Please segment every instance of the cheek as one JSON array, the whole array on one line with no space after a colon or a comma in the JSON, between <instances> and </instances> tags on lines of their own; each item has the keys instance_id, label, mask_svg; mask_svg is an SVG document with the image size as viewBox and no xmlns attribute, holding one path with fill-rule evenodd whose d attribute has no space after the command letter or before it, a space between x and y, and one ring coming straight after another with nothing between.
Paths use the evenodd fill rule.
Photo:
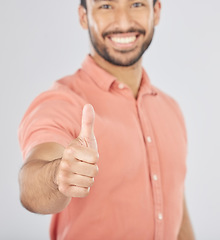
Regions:
<instances>
[{"instance_id":1,"label":"cheek","mask_svg":"<svg viewBox=\"0 0 220 240\"><path fill-rule=\"evenodd\" d=\"M97 35L101 35L103 32L108 30L114 28L115 22L115 15L111 13L97 13L95 10L93 13L92 11L90 15L88 15L89 24L90 26Z\"/></svg>"},{"instance_id":2,"label":"cheek","mask_svg":"<svg viewBox=\"0 0 220 240\"><path fill-rule=\"evenodd\" d=\"M143 27L143 28L146 32L146 35L148 35L151 31L154 25L153 22L153 20L145 17L145 18L142 19L142 21L139 21L139 25Z\"/></svg>"},{"instance_id":3,"label":"cheek","mask_svg":"<svg viewBox=\"0 0 220 240\"><path fill-rule=\"evenodd\" d=\"M95 35L99 35L99 29L98 25L94 23L92 27L93 31L93 32Z\"/></svg>"},{"instance_id":4,"label":"cheek","mask_svg":"<svg viewBox=\"0 0 220 240\"><path fill-rule=\"evenodd\" d=\"M89 26L90 30L92 33L94 35L98 37L101 33L102 32L101 28L102 30L102 24L99 22L101 21L96 18L90 17L88 18L89 22Z\"/></svg>"},{"instance_id":5,"label":"cheek","mask_svg":"<svg viewBox=\"0 0 220 240\"><path fill-rule=\"evenodd\" d=\"M147 13L142 13L137 17L136 15L136 18L134 18L136 22L137 23L141 26L146 29L152 26L153 22L153 14Z\"/></svg>"}]
</instances>

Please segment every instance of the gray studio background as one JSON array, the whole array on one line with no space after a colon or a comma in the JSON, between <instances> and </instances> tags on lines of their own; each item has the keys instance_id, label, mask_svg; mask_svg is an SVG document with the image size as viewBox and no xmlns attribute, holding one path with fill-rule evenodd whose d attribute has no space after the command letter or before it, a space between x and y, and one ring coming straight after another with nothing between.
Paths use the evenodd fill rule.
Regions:
<instances>
[{"instance_id":1,"label":"gray studio background","mask_svg":"<svg viewBox=\"0 0 220 240\"><path fill-rule=\"evenodd\" d=\"M145 55L143 63L154 84L174 97L179 103L184 114L187 126L189 147L188 158L188 172L186 182L186 195L193 226L198 240L220 240L220 187L220 139L220 109L220 61L219 57L220 29L220 16L219 12L220 4L219 0L174 0L162 0L162 13L161 22L156 31L154 40L150 48ZM52 82L66 75L74 72L80 65L88 51L88 42L87 33L82 30L78 23L77 9L79 0L37 0L0 0L0 76L1 82L0 105L0 137L1 143L0 186L0 240L46 240L50 238L48 232L50 216L35 215L25 210L20 204L17 177L22 161L17 138L17 129L23 114L34 97L51 86Z\"/></svg>"}]
</instances>

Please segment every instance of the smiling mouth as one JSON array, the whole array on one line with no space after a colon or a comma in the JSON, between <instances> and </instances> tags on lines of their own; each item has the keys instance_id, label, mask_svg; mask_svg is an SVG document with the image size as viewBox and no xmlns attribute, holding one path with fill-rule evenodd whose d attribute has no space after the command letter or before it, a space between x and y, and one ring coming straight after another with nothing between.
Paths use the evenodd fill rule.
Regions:
<instances>
[{"instance_id":1,"label":"smiling mouth","mask_svg":"<svg viewBox=\"0 0 220 240\"><path fill-rule=\"evenodd\" d=\"M117 33L108 35L107 37L110 41L112 45L114 48L119 50L119 49L123 50L122 49L126 50L124 49L130 50L134 48L137 41L137 40L141 34L140 34L136 32L129 32L125 33Z\"/></svg>"},{"instance_id":2,"label":"smiling mouth","mask_svg":"<svg viewBox=\"0 0 220 240\"><path fill-rule=\"evenodd\" d=\"M132 36L128 37L110 37L111 41L115 42L113 43L126 44L130 44L135 42L137 38L137 36Z\"/></svg>"}]
</instances>

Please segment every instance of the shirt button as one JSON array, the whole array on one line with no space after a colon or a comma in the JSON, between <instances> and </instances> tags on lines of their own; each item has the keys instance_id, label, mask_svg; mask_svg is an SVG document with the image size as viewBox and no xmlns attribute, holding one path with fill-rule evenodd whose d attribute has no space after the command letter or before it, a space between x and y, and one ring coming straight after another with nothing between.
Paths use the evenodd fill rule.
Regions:
<instances>
[{"instance_id":1,"label":"shirt button","mask_svg":"<svg viewBox=\"0 0 220 240\"><path fill-rule=\"evenodd\" d=\"M160 212L158 215L158 219L161 220L163 219L163 216Z\"/></svg>"},{"instance_id":2,"label":"shirt button","mask_svg":"<svg viewBox=\"0 0 220 240\"><path fill-rule=\"evenodd\" d=\"M123 83L119 83L118 88L120 89L124 89L124 87L125 87Z\"/></svg>"},{"instance_id":3,"label":"shirt button","mask_svg":"<svg viewBox=\"0 0 220 240\"><path fill-rule=\"evenodd\" d=\"M153 178L156 182L158 179L157 175L155 174L154 173Z\"/></svg>"},{"instance_id":4,"label":"shirt button","mask_svg":"<svg viewBox=\"0 0 220 240\"><path fill-rule=\"evenodd\" d=\"M148 143L151 143L152 141L151 137L149 135L147 138Z\"/></svg>"}]
</instances>

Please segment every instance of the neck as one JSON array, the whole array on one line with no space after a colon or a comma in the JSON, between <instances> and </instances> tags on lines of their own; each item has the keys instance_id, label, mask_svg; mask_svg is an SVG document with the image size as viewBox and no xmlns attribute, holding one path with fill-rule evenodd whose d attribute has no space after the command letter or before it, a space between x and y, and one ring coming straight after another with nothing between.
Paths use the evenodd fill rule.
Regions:
<instances>
[{"instance_id":1,"label":"neck","mask_svg":"<svg viewBox=\"0 0 220 240\"><path fill-rule=\"evenodd\" d=\"M112 75L116 77L118 81L123 83L128 86L131 90L135 98L137 97L139 88L141 82L142 74L142 62L141 58L138 62L131 66L127 67L123 67L111 64L102 58L98 55L92 55L92 56L94 60L99 66Z\"/></svg>"}]
</instances>

